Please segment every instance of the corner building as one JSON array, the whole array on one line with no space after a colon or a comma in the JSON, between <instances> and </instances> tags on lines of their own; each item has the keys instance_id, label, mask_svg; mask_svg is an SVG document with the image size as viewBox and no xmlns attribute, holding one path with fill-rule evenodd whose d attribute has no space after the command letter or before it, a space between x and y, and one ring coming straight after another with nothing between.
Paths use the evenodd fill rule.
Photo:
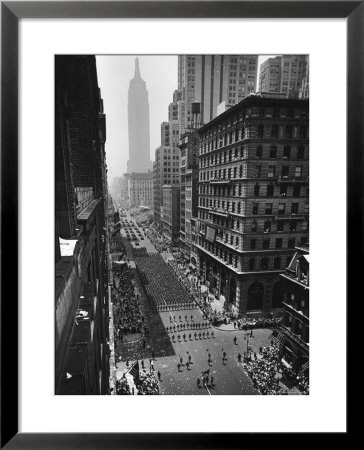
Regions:
<instances>
[{"instance_id":1,"label":"corner building","mask_svg":"<svg viewBox=\"0 0 364 450\"><path fill-rule=\"evenodd\" d=\"M291 261L297 245L308 244L309 210L308 174L309 169L308 112L309 104L307 100L280 99L255 95L248 97L207 124L200 128L199 165L198 244L198 266L200 275L210 282L210 289L225 297L227 308L243 313L251 311L268 311L282 307L282 289L279 276Z\"/></svg>"}]
</instances>

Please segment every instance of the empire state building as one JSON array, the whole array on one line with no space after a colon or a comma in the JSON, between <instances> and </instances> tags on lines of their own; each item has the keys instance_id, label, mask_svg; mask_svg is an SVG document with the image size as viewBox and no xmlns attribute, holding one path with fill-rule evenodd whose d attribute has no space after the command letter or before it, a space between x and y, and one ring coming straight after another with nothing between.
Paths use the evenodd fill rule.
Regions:
<instances>
[{"instance_id":1,"label":"empire state building","mask_svg":"<svg viewBox=\"0 0 364 450\"><path fill-rule=\"evenodd\" d=\"M135 60L135 71L134 76L130 81L128 95L128 121L129 143L129 148L128 173L137 172L146 172L152 168L152 164L150 158L150 140L149 117L149 110L148 93L145 81L141 78L138 57Z\"/></svg>"}]
</instances>

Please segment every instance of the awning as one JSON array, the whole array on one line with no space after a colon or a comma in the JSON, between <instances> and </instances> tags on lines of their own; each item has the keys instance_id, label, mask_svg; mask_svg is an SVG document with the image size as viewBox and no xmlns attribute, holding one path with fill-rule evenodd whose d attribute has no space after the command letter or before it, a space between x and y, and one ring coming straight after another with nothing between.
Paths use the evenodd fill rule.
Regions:
<instances>
[{"instance_id":1,"label":"awning","mask_svg":"<svg viewBox=\"0 0 364 450\"><path fill-rule=\"evenodd\" d=\"M78 240L68 240L60 238L59 237L60 246L61 256L72 256L74 252L74 249Z\"/></svg>"},{"instance_id":2,"label":"awning","mask_svg":"<svg viewBox=\"0 0 364 450\"><path fill-rule=\"evenodd\" d=\"M281 362L288 368L292 368L290 364L283 358L282 357Z\"/></svg>"},{"instance_id":3,"label":"awning","mask_svg":"<svg viewBox=\"0 0 364 450\"><path fill-rule=\"evenodd\" d=\"M301 258L305 259L309 264L309 254L305 254L307 255L302 255Z\"/></svg>"}]
</instances>

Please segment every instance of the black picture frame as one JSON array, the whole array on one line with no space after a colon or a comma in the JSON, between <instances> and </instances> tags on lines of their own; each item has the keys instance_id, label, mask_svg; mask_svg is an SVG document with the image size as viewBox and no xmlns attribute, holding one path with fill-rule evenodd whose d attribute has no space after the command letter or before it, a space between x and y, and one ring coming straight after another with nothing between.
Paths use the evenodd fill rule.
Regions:
<instances>
[{"instance_id":1,"label":"black picture frame","mask_svg":"<svg viewBox=\"0 0 364 450\"><path fill-rule=\"evenodd\" d=\"M16 300L18 295L18 69L18 21L23 18L233 18L347 18L347 72L348 76L347 97L347 244L348 248L347 269L347 300L356 291L363 272L363 257L358 263L357 252L361 256L363 248L363 195L364 103L364 1L200 1L194 2L172 1L94 1L90 2L4 1L1 5L1 448L17 449L124 448L132 449L137 448L257 448L264 442L272 444L277 440L283 446L291 441L290 435L246 434L233 433L228 435L221 433L214 434L124 433L80 433L74 434L18 433L18 356L16 344L18 307ZM299 445L305 444L309 437L309 432L299 438ZM334 439L338 443L342 437L347 438L348 433L342 433ZM316 433L315 440L319 444L321 439ZM321 437L327 442L326 436Z\"/></svg>"}]
</instances>

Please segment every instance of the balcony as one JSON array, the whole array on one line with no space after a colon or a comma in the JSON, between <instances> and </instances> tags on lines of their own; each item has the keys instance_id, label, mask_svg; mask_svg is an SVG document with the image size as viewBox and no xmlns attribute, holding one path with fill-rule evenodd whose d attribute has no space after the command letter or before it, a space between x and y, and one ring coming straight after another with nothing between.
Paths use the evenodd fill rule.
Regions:
<instances>
[{"instance_id":1,"label":"balcony","mask_svg":"<svg viewBox=\"0 0 364 450\"><path fill-rule=\"evenodd\" d=\"M232 181L226 178L210 178L210 180L209 180L211 184L226 185L230 185Z\"/></svg>"},{"instance_id":2,"label":"balcony","mask_svg":"<svg viewBox=\"0 0 364 450\"><path fill-rule=\"evenodd\" d=\"M274 220L276 221L285 220L304 220L305 218L305 216L301 214L283 214L281 215L276 215Z\"/></svg>"},{"instance_id":3,"label":"balcony","mask_svg":"<svg viewBox=\"0 0 364 450\"><path fill-rule=\"evenodd\" d=\"M294 177L282 176L278 176L275 181L278 183L295 184L304 183L308 183L309 180L308 177Z\"/></svg>"},{"instance_id":4,"label":"balcony","mask_svg":"<svg viewBox=\"0 0 364 450\"><path fill-rule=\"evenodd\" d=\"M219 208L214 208L209 210L209 214L211 214L221 216L227 218L231 217L230 216L230 213L227 211L223 209Z\"/></svg>"}]
</instances>

